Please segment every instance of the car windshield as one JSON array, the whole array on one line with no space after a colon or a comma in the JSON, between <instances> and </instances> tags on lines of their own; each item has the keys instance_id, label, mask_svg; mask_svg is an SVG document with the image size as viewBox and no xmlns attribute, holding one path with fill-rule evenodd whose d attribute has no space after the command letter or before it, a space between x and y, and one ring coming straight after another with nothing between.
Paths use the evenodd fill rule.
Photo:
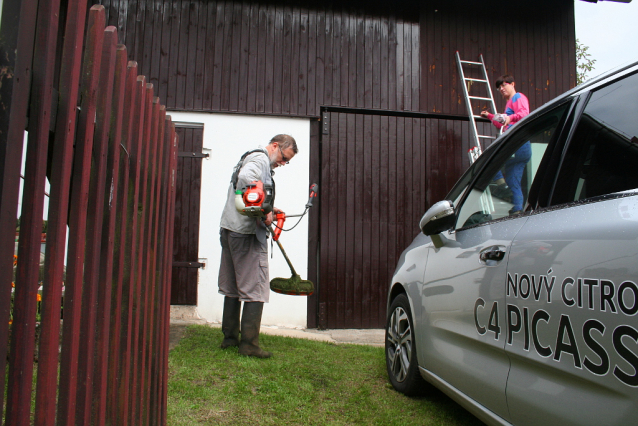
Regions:
<instances>
[{"instance_id":1,"label":"car windshield","mask_svg":"<svg viewBox=\"0 0 638 426\"><path fill-rule=\"evenodd\" d=\"M469 184L473 179L476 174L482 169L487 160L491 156L487 155L482 155L478 157L475 163L471 164L470 166L457 182L445 199L452 201L453 205L457 207L459 201L463 195ZM493 149L497 146L489 146Z\"/></svg>"}]
</instances>

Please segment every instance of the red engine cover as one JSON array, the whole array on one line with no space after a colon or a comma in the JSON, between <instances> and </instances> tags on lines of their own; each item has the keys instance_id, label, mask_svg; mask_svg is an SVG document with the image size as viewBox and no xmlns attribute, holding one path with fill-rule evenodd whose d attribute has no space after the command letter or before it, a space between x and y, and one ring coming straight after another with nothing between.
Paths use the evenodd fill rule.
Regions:
<instances>
[{"instance_id":1,"label":"red engine cover","mask_svg":"<svg viewBox=\"0 0 638 426\"><path fill-rule=\"evenodd\" d=\"M261 207L266 197L262 181L256 181L248 185L243 195L243 200L246 207Z\"/></svg>"}]
</instances>

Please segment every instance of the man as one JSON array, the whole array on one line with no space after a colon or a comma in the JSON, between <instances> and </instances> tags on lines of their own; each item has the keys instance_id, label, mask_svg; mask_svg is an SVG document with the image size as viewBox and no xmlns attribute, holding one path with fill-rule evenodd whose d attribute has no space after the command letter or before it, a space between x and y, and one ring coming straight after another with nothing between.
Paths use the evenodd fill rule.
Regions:
<instances>
[{"instance_id":1,"label":"man","mask_svg":"<svg viewBox=\"0 0 638 426\"><path fill-rule=\"evenodd\" d=\"M224 336L221 349L239 345L239 354L263 358L270 358L273 354L259 348L259 333L264 302L268 302L270 293L267 246L267 228L272 222L274 213L281 211L275 208L263 218L244 216L237 211L235 204L235 182L231 182L220 225L220 236L222 252L218 284L220 293L225 295L222 325ZM268 145L251 152L241 161L236 178L236 188L241 189L255 181L260 181L266 186L272 186L274 195L274 182L272 178L275 168L288 164L298 151L296 142L291 135L280 134L272 138ZM241 302L244 302L243 310L240 323ZM241 341L239 338L241 327Z\"/></svg>"},{"instance_id":2,"label":"man","mask_svg":"<svg viewBox=\"0 0 638 426\"><path fill-rule=\"evenodd\" d=\"M521 184L524 169L531 157L531 145L529 141L522 145L506 163L503 169L503 173L499 172L494 179L499 185L494 193L495 196L511 193L511 197L512 207L509 212L512 216L522 212L524 200ZM517 122L529 114L529 102L525 95L516 91L514 78L510 75L505 75L498 78L496 82L496 87L506 101L505 114L492 114L486 111L481 111L481 116L492 121L493 125L500 129L502 126L506 131Z\"/></svg>"}]
</instances>

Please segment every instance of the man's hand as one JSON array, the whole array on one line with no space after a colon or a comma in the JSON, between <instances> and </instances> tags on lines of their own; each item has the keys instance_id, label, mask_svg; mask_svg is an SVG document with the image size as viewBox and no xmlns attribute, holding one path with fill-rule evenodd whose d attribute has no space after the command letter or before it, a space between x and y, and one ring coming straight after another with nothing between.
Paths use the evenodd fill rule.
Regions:
<instances>
[{"instance_id":1,"label":"man's hand","mask_svg":"<svg viewBox=\"0 0 638 426\"><path fill-rule=\"evenodd\" d=\"M281 209L274 207L273 206L273 211L267 214L267 215L264 221L266 225L266 226L270 226L272 224L274 217L274 215L282 213L284 213Z\"/></svg>"},{"instance_id":2,"label":"man's hand","mask_svg":"<svg viewBox=\"0 0 638 426\"><path fill-rule=\"evenodd\" d=\"M488 118L488 116L489 112L485 110L481 111L480 115L484 118Z\"/></svg>"}]
</instances>

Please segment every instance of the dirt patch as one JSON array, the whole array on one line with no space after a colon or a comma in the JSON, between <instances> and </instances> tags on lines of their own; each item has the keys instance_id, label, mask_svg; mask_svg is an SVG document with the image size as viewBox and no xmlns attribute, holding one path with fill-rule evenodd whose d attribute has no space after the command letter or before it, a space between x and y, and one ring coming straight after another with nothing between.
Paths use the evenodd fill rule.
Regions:
<instances>
[{"instance_id":1,"label":"dirt patch","mask_svg":"<svg viewBox=\"0 0 638 426\"><path fill-rule=\"evenodd\" d=\"M187 325L179 324L170 324L169 331L169 351L173 349L180 341L184 336Z\"/></svg>"}]
</instances>

